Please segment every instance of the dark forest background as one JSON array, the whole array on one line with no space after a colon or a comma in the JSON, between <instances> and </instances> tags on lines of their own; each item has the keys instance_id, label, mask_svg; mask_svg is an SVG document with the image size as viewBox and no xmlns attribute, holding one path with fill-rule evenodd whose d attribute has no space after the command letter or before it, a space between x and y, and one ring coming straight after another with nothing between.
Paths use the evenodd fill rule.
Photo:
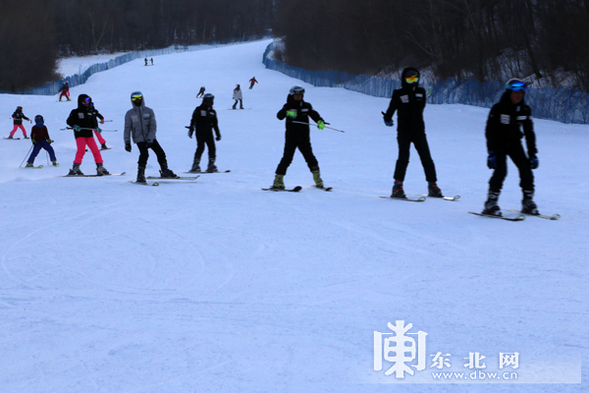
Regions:
<instances>
[{"instance_id":1,"label":"dark forest background","mask_svg":"<svg viewBox=\"0 0 589 393\"><path fill-rule=\"evenodd\" d=\"M0 0L0 91L19 91L55 80L56 63L59 57L157 48L247 37L272 31L275 36L283 39L284 47L277 57L288 64L311 70L333 70L365 75L388 74L409 65L431 69L434 77L484 80L502 80L509 76L528 76L554 86L562 82L555 76L566 75L571 86L589 92L589 0L313 0Z\"/></svg>"}]
</instances>

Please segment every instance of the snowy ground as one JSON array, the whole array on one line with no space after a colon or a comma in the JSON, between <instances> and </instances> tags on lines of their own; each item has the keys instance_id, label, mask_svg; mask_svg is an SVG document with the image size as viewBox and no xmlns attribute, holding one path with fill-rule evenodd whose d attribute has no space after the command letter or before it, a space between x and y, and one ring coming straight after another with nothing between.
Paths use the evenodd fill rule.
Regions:
<instances>
[{"instance_id":1,"label":"snowy ground","mask_svg":"<svg viewBox=\"0 0 589 393\"><path fill-rule=\"evenodd\" d=\"M113 149L103 153L106 168L113 173L127 171L126 177L63 178L74 159L75 145L71 131L60 131L74 103L58 103L54 97L0 95L4 136L12 129L10 116L18 104L27 116L44 115L61 167L18 169L30 146L30 142L0 140L0 332L0 389L1 393L74 392L184 393L203 392L586 392L588 385L588 212L589 127L536 120L540 166L535 172L539 210L563 215L558 222L531 217L515 223L467 214L481 210L490 173L485 164L484 125L488 109L454 105L428 105L425 113L428 137L443 192L463 196L457 203L430 199L421 204L378 198L389 194L397 151L394 130L383 126L381 113L389 101L339 89L306 87L306 98L332 126L347 132L312 130L312 141L326 184L335 188L332 194L311 188L312 178L298 152L285 179L288 186L303 185L300 194L263 192L259 189L270 185L283 148L283 124L274 117L285 101L289 86L300 82L264 68L260 59L269 40L196 52L154 57L155 67L144 67L141 59L91 77L87 84L72 89L72 98L88 93L116 133L104 133ZM123 149L123 120L132 90L142 90L159 123L158 138L175 172L189 170L195 146L184 130L199 99L194 98L201 84L214 94L223 139L218 144L218 167L232 173L204 175L193 185L170 181L153 188L133 185L138 149L129 154ZM421 350L410 360L381 355L375 349L375 332L392 333L386 324L413 324L407 332ZM409 195L426 192L426 182L414 150L404 189ZM500 201L503 209L519 208L520 195L516 169L512 166ZM238 82L244 89L244 111L232 111L232 90ZM434 380L436 371L463 373L465 380ZM399 378L384 372L405 365L416 371ZM499 355L518 352L517 363L500 364ZM81 169L93 174L93 158L88 152ZM481 372L500 372L501 380L482 379ZM152 155L147 173L154 176L159 166ZM246 88L252 75L260 82L251 91ZM44 151L35 164L48 164ZM373 370L380 359L383 370Z\"/></svg>"}]
</instances>

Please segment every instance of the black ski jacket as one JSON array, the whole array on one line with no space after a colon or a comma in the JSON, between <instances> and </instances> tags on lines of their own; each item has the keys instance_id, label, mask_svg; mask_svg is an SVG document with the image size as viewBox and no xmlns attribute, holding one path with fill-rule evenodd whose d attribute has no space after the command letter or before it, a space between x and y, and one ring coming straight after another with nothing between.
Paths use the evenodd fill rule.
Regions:
<instances>
[{"instance_id":1,"label":"black ski jacket","mask_svg":"<svg viewBox=\"0 0 589 393\"><path fill-rule=\"evenodd\" d=\"M492 151L496 153L505 153L509 151L512 146L520 144L524 134L526 138L527 150L529 156L536 156L537 152L536 143L536 139L533 127L532 114L531 108L526 104L524 100L517 104L512 103L510 97L511 91L507 90L502 96L499 102L494 105L491 110L488 117L485 133L488 151Z\"/></svg>"},{"instance_id":2,"label":"black ski jacket","mask_svg":"<svg viewBox=\"0 0 589 393\"><path fill-rule=\"evenodd\" d=\"M22 111L23 110L17 109L12 115L14 125L22 125L22 121L23 119L29 121L29 118L26 117Z\"/></svg>"},{"instance_id":3,"label":"black ski jacket","mask_svg":"<svg viewBox=\"0 0 589 393\"><path fill-rule=\"evenodd\" d=\"M419 81L413 84L409 84L402 78L402 89L394 90L392 96L389 106L384 116L384 121L391 121L395 111L398 111L397 132L415 135L425 133L425 125L423 117L423 111L426 105L427 96L424 88L418 86ZM403 77L409 70L414 70L420 76L419 71L414 68L405 68L402 73Z\"/></svg>"},{"instance_id":4,"label":"black ski jacket","mask_svg":"<svg viewBox=\"0 0 589 393\"><path fill-rule=\"evenodd\" d=\"M78 96L78 107L70 112L70 114L66 122L71 127L77 125L83 128L87 128L78 132L74 131L75 138L84 137L93 137L93 130L98 128L97 116L96 115L97 111L91 105L85 106L83 105L84 99L88 97L85 93Z\"/></svg>"},{"instance_id":5,"label":"black ski jacket","mask_svg":"<svg viewBox=\"0 0 589 393\"><path fill-rule=\"evenodd\" d=\"M324 121L317 111L315 111L310 103L306 102L302 99L299 101L295 100L291 95L288 95L286 104L277 112L277 118L280 120L286 119L285 126L287 132L291 132L310 133L309 124L294 123L296 122L309 123L309 117L315 122ZM296 118L287 117L285 113L289 110L294 110L297 114Z\"/></svg>"},{"instance_id":6,"label":"black ski jacket","mask_svg":"<svg viewBox=\"0 0 589 393\"><path fill-rule=\"evenodd\" d=\"M200 133L212 133L213 129L218 140L220 137L220 131L218 125L218 120L216 112L212 107L204 104L202 104L196 108L193 113L190 126L190 136L193 132Z\"/></svg>"}]
</instances>

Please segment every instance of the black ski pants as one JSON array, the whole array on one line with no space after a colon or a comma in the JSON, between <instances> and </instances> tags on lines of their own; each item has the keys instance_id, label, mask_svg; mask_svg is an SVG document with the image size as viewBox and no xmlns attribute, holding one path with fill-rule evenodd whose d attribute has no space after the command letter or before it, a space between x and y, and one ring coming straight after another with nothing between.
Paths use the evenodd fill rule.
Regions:
<instances>
[{"instance_id":1,"label":"black ski pants","mask_svg":"<svg viewBox=\"0 0 589 393\"><path fill-rule=\"evenodd\" d=\"M215 139L212 130L205 131L196 131L197 148L195 154L195 160L200 160L206 146L208 148L208 152L209 160L216 158L216 148Z\"/></svg>"},{"instance_id":2,"label":"black ski pants","mask_svg":"<svg viewBox=\"0 0 589 393\"><path fill-rule=\"evenodd\" d=\"M395 168L394 179L403 182L409 162L411 142L415 146L421 161L425 173L426 181L432 183L436 183L437 179L435 166L430 153L429 147L425 133L421 133L417 135L413 135L405 133L399 133L397 137L399 153Z\"/></svg>"},{"instance_id":3,"label":"black ski pants","mask_svg":"<svg viewBox=\"0 0 589 393\"><path fill-rule=\"evenodd\" d=\"M292 132L286 131L285 138L285 143L283 156L276 170L276 174L281 175L285 175L288 168L292 162L297 147L302 154L308 166L311 171L318 169L318 162L313 153L310 140L310 133L297 131Z\"/></svg>"},{"instance_id":4,"label":"black ski pants","mask_svg":"<svg viewBox=\"0 0 589 393\"><path fill-rule=\"evenodd\" d=\"M534 192L534 176L530 164L530 162L521 143L516 143L504 152L496 152L496 163L497 167L494 171L492 176L489 181L489 190L495 192L500 192L507 174L507 157L509 156L518 169L520 177L520 187L524 190Z\"/></svg>"},{"instance_id":5,"label":"black ski pants","mask_svg":"<svg viewBox=\"0 0 589 393\"><path fill-rule=\"evenodd\" d=\"M159 164L162 169L167 168L167 162L166 155L164 151L156 139L149 148L146 142L138 142L137 146L140 152L139 160L138 163L139 167L145 167L147 163L149 155L148 149L150 149L156 154L157 158Z\"/></svg>"}]
</instances>

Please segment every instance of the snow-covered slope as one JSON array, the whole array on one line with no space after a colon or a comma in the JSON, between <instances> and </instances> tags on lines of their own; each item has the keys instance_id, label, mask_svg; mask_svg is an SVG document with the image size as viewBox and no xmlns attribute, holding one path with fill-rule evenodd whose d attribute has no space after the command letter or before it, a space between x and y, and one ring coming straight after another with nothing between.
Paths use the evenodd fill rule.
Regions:
<instances>
[{"instance_id":1,"label":"snow-covered slope","mask_svg":"<svg viewBox=\"0 0 589 393\"><path fill-rule=\"evenodd\" d=\"M306 87L306 98L330 124L346 133L312 129L312 142L326 184L335 188L332 194L317 190L299 152L285 177L287 186L303 185L301 193L272 193L259 190L270 185L283 148L284 126L275 116L285 101L290 86L300 82L264 68L260 60L268 40L203 51L156 57L154 67L144 67L141 59L91 77L87 84L72 89L72 98L88 93L116 133L103 133L113 149L103 152L105 167L113 173L127 171L126 177L63 178L74 159L75 145L72 131L60 131L74 103L58 103L55 97L0 95L5 135L12 129L11 113L20 104L27 116L44 115L61 166L33 170L17 168L30 148L29 142L0 140L0 350L0 391L4 393L71 392L356 392L582 392L587 390L587 339L588 305L588 158L589 127L536 120L540 166L535 172L540 212L562 214L559 222L530 217L516 224L467 214L482 209L489 177L483 132L487 109L450 105L429 105L425 112L427 133L442 189L447 195L462 195L456 203L430 199L421 204L378 198L389 194L397 151L395 130L384 126L380 113L389 101L339 89ZM194 97L202 84L214 95L223 139L217 143L219 168L231 173L204 175L194 184L170 181L155 187L132 186L139 152L125 152L122 131L131 91L140 90L159 121L158 139L166 151L171 169L179 173L189 170L196 145L184 129L200 100ZM392 367L406 364L390 352L382 353L383 370L376 371L375 332L392 333L387 323L413 324L408 332L422 350L407 364L415 375L384 375ZM500 202L503 209L518 208L521 199L516 168L512 164ZM407 194L425 193L427 184L414 149L405 184ZM517 374L501 381L473 379L467 375L478 372L505 371ZM238 82L244 90L244 110L231 111L233 89ZM436 371L464 372L469 380L434 380ZM518 363L500 364L499 355L519 353ZM94 173L92 154L86 154L81 170ZM158 165L152 153L146 174L156 176ZM252 75L260 82L251 91L246 88ZM48 164L43 151L35 164Z\"/></svg>"}]
</instances>

